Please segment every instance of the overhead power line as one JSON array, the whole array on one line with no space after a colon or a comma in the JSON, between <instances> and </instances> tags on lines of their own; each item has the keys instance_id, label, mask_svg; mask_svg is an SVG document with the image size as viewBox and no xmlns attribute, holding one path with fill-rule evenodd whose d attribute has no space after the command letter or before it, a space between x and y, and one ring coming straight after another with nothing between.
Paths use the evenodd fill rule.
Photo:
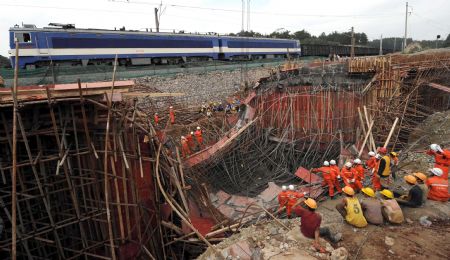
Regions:
<instances>
[{"instance_id":1,"label":"overhead power line","mask_svg":"<svg viewBox=\"0 0 450 260\"><path fill-rule=\"evenodd\" d=\"M337 18L342 17L340 18L369 17L377 17L396 16L402 13L396 13L374 14L358 14L336 15L337 14L330 15L326 14L294 13L285 13L271 12L255 11L251 11L250 14L263 15L290 16L297 17L319 17L328 18L333 17ZM230 12L241 13L243 10L236 9L214 8L208 7L196 6L173 4L164 4L170 7L183 8L197 9L202 10L215 11ZM110 0L111 2L131 4L152 5L158 5L161 3L151 2L136 1L126 0Z\"/></svg>"}]
</instances>

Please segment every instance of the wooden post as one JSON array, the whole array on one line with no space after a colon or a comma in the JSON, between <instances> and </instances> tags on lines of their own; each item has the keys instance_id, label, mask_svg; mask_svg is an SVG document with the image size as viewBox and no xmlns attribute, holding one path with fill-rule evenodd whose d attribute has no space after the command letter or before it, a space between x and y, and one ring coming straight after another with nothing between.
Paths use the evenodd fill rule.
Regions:
<instances>
[{"instance_id":1,"label":"wooden post","mask_svg":"<svg viewBox=\"0 0 450 260\"><path fill-rule=\"evenodd\" d=\"M117 65L117 60L118 58L117 53L114 62L114 66L112 79L112 83L110 92L111 94L110 98L106 97L108 101L108 107L106 127L105 134L104 160L104 185L105 201L107 217L108 228L109 242L111 252L111 256L113 260L117 259L116 258L115 250L114 246L113 235L111 220L111 214L109 204L109 200L108 177L108 156L109 136L110 122L111 118L112 100L114 92L115 77Z\"/></svg>"},{"instance_id":2,"label":"wooden post","mask_svg":"<svg viewBox=\"0 0 450 260\"><path fill-rule=\"evenodd\" d=\"M364 147L366 143L369 136L370 136L372 127L373 127L374 121L372 120L368 130L366 134L363 142L361 146L360 150L358 154L358 158L360 157L364 149Z\"/></svg>"},{"instance_id":3,"label":"wooden post","mask_svg":"<svg viewBox=\"0 0 450 260\"><path fill-rule=\"evenodd\" d=\"M18 77L18 73L19 65L18 67L19 45L16 38L15 41L16 46L15 51L15 58L14 81L12 90L13 102L13 143L12 160L13 158L12 167L12 202L12 245L11 256L12 260L16 260L17 256L17 250L16 252L17 247L16 242L17 244L17 235L16 231L17 227L16 222L17 217L16 208L16 197L17 169L16 164L17 166L17 112L18 108L17 95Z\"/></svg>"},{"instance_id":4,"label":"wooden post","mask_svg":"<svg viewBox=\"0 0 450 260\"><path fill-rule=\"evenodd\" d=\"M385 149L388 146L390 139L394 131L399 119L397 116L396 118L391 129L389 134L383 146Z\"/></svg>"}]
</instances>

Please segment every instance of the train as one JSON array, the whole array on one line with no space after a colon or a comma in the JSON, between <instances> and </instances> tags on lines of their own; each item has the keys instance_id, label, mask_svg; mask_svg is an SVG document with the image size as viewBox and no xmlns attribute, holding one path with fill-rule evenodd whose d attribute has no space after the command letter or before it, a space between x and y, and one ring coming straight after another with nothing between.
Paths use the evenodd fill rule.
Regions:
<instances>
[{"instance_id":1,"label":"train","mask_svg":"<svg viewBox=\"0 0 450 260\"><path fill-rule=\"evenodd\" d=\"M27 24L10 28L9 33L9 41L10 47L9 54L12 66L15 66L16 40L19 48L18 63L20 68L31 69L55 64L73 66L83 66L103 64L111 64L117 55L119 65L178 64L188 62L219 60L242 60L291 57L295 58L301 56L301 48L299 40L285 39L244 37L223 36L212 33L205 35L198 34L139 31L127 31L123 28L116 30L94 29L78 29L72 24L57 24L51 23L48 27L38 28L34 25Z\"/></svg>"},{"instance_id":2,"label":"train","mask_svg":"<svg viewBox=\"0 0 450 260\"><path fill-rule=\"evenodd\" d=\"M350 56L351 50L351 45L347 45L317 44L302 44L302 56L328 56L331 54L335 54L341 56ZM379 48L368 46L358 46L358 45L354 47L355 56L364 56L379 55ZM394 51L390 49L383 49L383 54L391 53Z\"/></svg>"}]
</instances>

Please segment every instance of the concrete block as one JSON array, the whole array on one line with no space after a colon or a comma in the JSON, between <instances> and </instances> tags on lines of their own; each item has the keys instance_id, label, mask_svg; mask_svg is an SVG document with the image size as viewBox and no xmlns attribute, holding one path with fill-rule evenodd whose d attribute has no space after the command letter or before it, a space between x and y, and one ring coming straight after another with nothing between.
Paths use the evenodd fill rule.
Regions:
<instances>
[{"instance_id":1,"label":"concrete block","mask_svg":"<svg viewBox=\"0 0 450 260\"><path fill-rule=\"evenodd\" d=\"M224 203L229 199L230 199L231 195L223 191L220 191L216 193L216 195L218 198L217 204L218 203L220 205Z\"/></svg>"},{"instance_id":2,"label":"concrete block","mask_svg":"<svg viewBox=\"0 0 450 260\"><path fill-rule=\"evenodd\" d=\"M232 256L240 259L241 260L251 260L252 252L252 250L251 250L248 242L246 241L240 241L234 244L229 247L229 251Z\"/></svg>"},{"instance_id":3,"label":"concrete block","mask_svg":"<svg viewBox=\"0 0 450 260\"><path fill-rule=\"evenodd\" d=\"M281 191L282 190L281 187L280 187L273 182L269 182L268 184L268 188L267 188L262 192L258 195L263 201L263 202L267 203L275 199Z\"/></svg>"},{"instance_id":4,"label":"concrete block","mask_svg":"<svg viewBox=\"0 0 450 260\"><path fill-rule=\"evenodd\" d=\"M222 205L217 208L223 215L224 215L229 218L233 218L232 217L235 212L235 210L231 207L225 204Z\"/></svg>"},{"instance_id":5,"label":"concrete block","mask_svg":"<svg viewBox=\"0 0 450 260\"><path fill-rule=\"evenodd\" d=\"M227 204L232 205L239 207L246 207L250 204L255 202L255 199L254 199L247 197L235 195L234 195L228 200Z\"/></svg>"}]
</instances>

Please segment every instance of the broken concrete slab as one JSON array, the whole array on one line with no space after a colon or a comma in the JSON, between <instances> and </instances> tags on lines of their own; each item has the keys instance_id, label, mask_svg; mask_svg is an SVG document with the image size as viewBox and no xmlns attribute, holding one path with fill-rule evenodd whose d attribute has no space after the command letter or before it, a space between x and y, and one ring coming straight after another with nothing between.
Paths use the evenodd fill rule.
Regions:
<instances>
[{"instance_id":1,"label":"broken concrete slab","mask_svg":"<svg viewBox=\"0 0 450 260\"><path fill-rule=\"evenodd\" d=\"M220 191L216 193L216 194L218 198L217 204L218 203L220 205L225 203L231 196L231 195L221 190Z\"/></svg>"},{"instance_id":2,"label":"broken concrete slab","mask_svg":"<svg viewBox=\"0 0 450 260\"><path fill-rule=\"evenodd\" d=\"M243 240L234 244L229 247L229 251L230 255L237 258L241 260L251 260L252 252L252 251L248 242Z\"/></svg>"},{"instance_id":3,"label":"broken concrete slab","mask_svg":"<svg viewBox=\"0 0 450 260\"><path fill-rule=\"evenodd\" d=\"M224 215L229 218L232 218L234 213L235 213L235 210L231 207L225 204L221 204L223 205L220 205L217 209Z\"/></svg>"},{"instance_id":4,"label":"broken concrete slab","mask_svg":"<svg viewBox=\"0 0 450 260\"><path fill-rule=\"evenodd\" d=\"M276 198L281 191L282 190L281 187L280 187L273 182L269 182L268 184L268 188L267 188L257 196L260 198L266 203L270 202Z\"/></svg>"},{"instance_id":5,"label":"broken concrete slab","mask_svg":"<svg viewBox=\"0 0 450 260\"><path fill-rule=\"evenodd\" d=\"M315 174L311 173L310 172L310 171L302 167L299 167L295 173L296 176L301 179L308 183L317 184L315 183L320 183L322 180L322 178Z\"/></svg>"},{"instance_id":6,"label":"broken concrete slab","mask_svg":"<svg viewBox=\"0 0 450 260\"><path fill-rule=\"evenodd\" d=\"M252 203L254 203L256 200L252 198L236 195L232 195L230 199L228 200L227 204L230 205L241 207L246 207Z\"/></svg>"}]
</instances>

